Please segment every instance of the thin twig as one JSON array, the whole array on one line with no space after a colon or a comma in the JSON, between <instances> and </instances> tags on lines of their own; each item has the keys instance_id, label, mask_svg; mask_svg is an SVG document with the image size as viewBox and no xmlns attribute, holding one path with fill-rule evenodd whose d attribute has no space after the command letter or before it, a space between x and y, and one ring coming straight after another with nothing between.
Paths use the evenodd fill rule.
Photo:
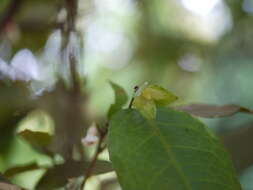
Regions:
<instances>
[{"instance_id":1,"label":"thin twig","mask_svg":"<svg viewBox=\"0 0 253 190\"><path fill-rule=\"evenodd\" d=\"M130 102L128 108L131 109L133 104L136 93L139 89L139 86L135 86L134 88L134 92Z\"/></svg>"},{"instance_id":2,"label":"thin twig","mask_svg":"<svg viewBox=\"0 0 253 190\"><path fill-rule=\"evenodd\" d=\"M128 107L130 110L132 108L133 100L134 102L134 97L132 97Z\"/></svg>"},{"instance_id":3,"label":"thin twig","mask_svg":"<svg viewBox=\"0 0 253 190\"><path fill-rule=\"evenodd\" d=\"M103 152L106 147L107 146L103 145L104 140L107 134L108 126L109 128L109 123L107 122L105 127L104 129L106 130L99 130L100 133L99 140L95 154L93 157L93 158L85 173L85 177L83 182L81 186L81 189L84 189L86 183L88 178L92 175L94 169L97 161L98 159L99 154Z\"/></svg>"}]
</instances>

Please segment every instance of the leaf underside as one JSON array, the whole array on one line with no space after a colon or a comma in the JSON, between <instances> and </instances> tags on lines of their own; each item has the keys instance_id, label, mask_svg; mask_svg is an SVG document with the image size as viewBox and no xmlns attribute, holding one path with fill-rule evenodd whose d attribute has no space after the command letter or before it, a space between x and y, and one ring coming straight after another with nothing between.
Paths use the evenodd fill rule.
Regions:
<instances>
[{"instance_id":1,"label":"leaf underside","mask_svg":"<svg viewBox=\"0 0 253 190\"><path fill-rule=\"evenodd\" d=\"M242 113L253 114L253 111L244 107L242 107L238 105L231 104L219 106L220 105L201 104L189 104L191 105L187 105L175 107L175 109L179 110L184 111L198 117L210 118L223 117L231 116L235 114L240 112Z\"/></svg>"},{"instance_id":2,"label":"leaf underside","mask_svg":"<svg viewBox=\"0 0 253 190\"><path fill-rule=\"evenodd\" d=\"M167 108L157 108L156 120L147 120L136 110L131 109L123 110L114 115L110 123L108 139L108 146L110 157L117 174L123 190L183 190L240 190L241 188L234 171L230 158L217 138L209 131L207 127L198 120L186 113L177 111Z\"/></svg>"}]
</instances>

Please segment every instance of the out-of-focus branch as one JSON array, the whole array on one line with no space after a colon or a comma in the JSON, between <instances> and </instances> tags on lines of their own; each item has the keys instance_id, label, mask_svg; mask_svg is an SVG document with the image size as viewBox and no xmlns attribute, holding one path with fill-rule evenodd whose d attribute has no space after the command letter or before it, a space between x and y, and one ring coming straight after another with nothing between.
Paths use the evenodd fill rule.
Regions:
<instances>
[{"instance_id":1,"label":"out-of-focus branch","mask_svg":"<svg viewBox=\"0 0 253 190\"><path fill-rule=\"evenodd\" d=\"M71 43L70 40L70 38L71 32L75 32L76 30L76 25L75 27L77 14L78 4L77 0L67 0L65 1L66 5L67 13L66 24L66 28L64 32L63 30L63 33L65 37L65 43L63 43L63 46L67 46L67 44ZM73 89L75 94L78 94L80 90L79 78L76 66L77 62L76 58L73 54L73 52L70 52L69 59L70 66L70 70L72 81Z\"/></svg>"},{"instance_id":2,"label":"out-of-focus branch","mask_svg":"<svg viewBox=\"0 0 253 190\"><path fill-rule=\"evenodd\" d=\"M78 4L77 0L66 0L66 6L68 14L67 17L67 25L68 23L67 30L68 32L73 31L75 31L75 25L77 13Z\"/></svg>"},{"instance_id":3,"label":"out-of-focus branch","mask_svg":"<svg viewBox=\"0 0 253 190\"><path fill-rule=\"evenodd\" d=\"M12 0L10 4L7 8L6 12L2 13L4 14L0 16L0 34L2 34L7 26L11 21L14 16L17 12L21 4L22 0Z\"/></svg>"},{"instance_id":4,"label":"out-of-focus branch","mask_svg":"<svg viewBox=\"0 0 253 190\"><path fill-rule=\"evenodd\" d=\"M87 125L86 124L85 118L83 118L83 100L84 98L81 92L80 78L78 74L77 67L78 61L75 50L76 50L78 45L72 41L76 34L75 28L77 12L77 0L64 0L64 7L67 13L66 18L61 28L62 38L61 46L62 64L67 64L61 67L64 68L69 68L70 78L69 77L70 84L70 88L66 87L66 83L61 80L58 85L59 95L57 99L61 98L64 103L64 105L60 102L55 106L59 113L53 113L57 119L58 122L55 133L56 134L53 145L53 149L59 149L58 153L59 152L63 155L66 160L72 159L74 147L79 151L81 158L83 154L81 143L81 139L85 131Z\"/></svg>"},{"instance_id":5,"label":"out-of-focus branch","mask_svg":"<svg viewBox=\"0 0 253 190\"><path fill-rule=\"evenodd\" d=\"M76 31L76 26L75 26L77 14L78 4L77 0L65 0L65 7L67 12L67 16L63 27L61 27L62 31L63 39L61 40L63 40L62 44L62 48L65 48L69 42L70 38L70 33Z\"/></svg>"}]
</instances>

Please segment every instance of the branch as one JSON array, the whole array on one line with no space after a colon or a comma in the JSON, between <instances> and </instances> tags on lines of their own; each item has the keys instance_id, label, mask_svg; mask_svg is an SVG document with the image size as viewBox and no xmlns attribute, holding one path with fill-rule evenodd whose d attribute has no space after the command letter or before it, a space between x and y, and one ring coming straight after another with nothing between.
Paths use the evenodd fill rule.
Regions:
<instances>
[{"instance_id":1,"label":"branch","mask_svg":"<svg viewBox=\"0 0 253 190\"><path fill-rule=\"evenodd\" d=\"M109 128L109 124L107 121L105 128L105 130L100 130L102 129L97 130L100 132L99 140L95 154L91 162L86 171L84 180L81 186L81 189L84 189L87 179L92 175L94 169L100 153L104 151L103 150L107 147L104 145L103 146L103 142L107 134L108 126Z\"/></svg>"},{"instance_id":2,"label":"branch","mask_svg":"<svg viewBox=\"0 0 253 190\"><path fill-rule=\"evenodd\" d=\"M68 14L67 17L67 25L68 23L67 30L68 32L73 31L75 31L75 26L76 18L77 14L78 4L77 0L66 0L66 6Z\"/></svg>"},{"instance_id":3,"label":"branch","mask_svg":"<svg viewBox=\"0 0 253 190\"><path fill-rule=\"evenodd\" d=\"M78 1L76 0L65 0L67 12L66 24L67 26L64 31L64 27L63 29L62 27L62 31L65 38L65 42L62 43L62 47L65 49L70 42L71 44L70 39L71 32L75 32L76 30L76 22L78 5ZM79 78L76 66L77 62L76 58L73 54L73 52L70 52L69 56L70 70L72 83L73 89L74 94L78 96L80 93L80 85Z\"/></svg>"},{"instance_id":4,"label":"branch","mask_svg":"<svg viewBox=\"0 0 253 190\"><path fill-rule=\"evenodd\" d=\"M139 90L139 86L135 86L134 88L134 92L129 104L128 108L131 109L134 101L134 99L138 90Z\"/></svg>"},{"instance_id":5,"label":"branch","mask_svg":"<svg viewBox=\"0 0 253 190\"><path fill-rule=\"evenodd\" d=\"M65 7L67 11L67 17L65 23L66 26L65 27L61 27L62 31L63 38L62 49L64 49L67 45L69 42L70 37L70 33L76 31L76 27L75 26L77 14L78 4L77 0L65 0Z\"/></svg>"},{"instance_id":6,"label":"branch","mask_svg":"<svg viewBox=\"0 0 253 190\"><path fill-rule=\"evenodd\" d=\"M21 1L23 0L12 0L12 1L8 7L6 11L6 12L2 13L4 14L0 16L1 20L0 18L0 34L4 32L5 29L11 21L14 15L15 15L19 8L21 4Z\"/></svg>"},{"instance_id":7,"label":"branch","mask_svg":"<svg viewBox=\"0 0 253 190\"><path fill-rule=\"evenodd\" d=\"M76 26L75 28L76 23L78 3L77 0L64 0L65 4L65 7L67 11L67 16L64 25L61 29L62 35L62 42L61 46L62 54L62 58L63 64L66 58L67 59L67 63L70 69L70 74L71 90L64 89L64 93L66 93L66 110L62 112L66 115L65 120L64 127L62 127L62 132L67 140L67 144L65 148L67 149L66 153L65 158L70 158L72 154L74 145L80 146L81 136L84 131L82 126L86 126L84 119L82 116L82 97L80 84L79 77L77 69L77 59L74 52L72 52L72 48L70 51L65 51L71 43L71 38L72 32L76 32ZM79 152L82 158L83 156L83 152L79 147Z\"/></svg>"}]
</instances>

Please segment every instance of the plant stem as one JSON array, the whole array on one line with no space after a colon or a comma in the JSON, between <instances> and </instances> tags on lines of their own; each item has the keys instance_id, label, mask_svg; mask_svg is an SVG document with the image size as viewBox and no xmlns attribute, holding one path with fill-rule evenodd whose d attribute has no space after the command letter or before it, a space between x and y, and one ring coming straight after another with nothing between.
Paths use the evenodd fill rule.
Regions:
<instances>
[{"instance_id":1,"label":"plant stem","mask_svg":"<svg viewBox=\"0 0 253 190\"><path fill-rule=\"evenodd\" d=\"M93 157L93 158L88 168L85 173L84 180L81 186L81 189L83 190L85 187L85 183L86 185L87 180L92 174L95 167L96 163L98 159L99 154L104 151L103 150L107 147L104 144L103 146L103 142L107 134L108 126L109 128L109 123L107 122L105 127L105 131L99 130L100 133L99 140L95 154Z\"/></svg>"},{"instance_id":2,"label":"plant stem","mask_svg":"<svg viewBox=\"0 0 253 190\"><path fill-rule=\"evenodd\" d=\"M133 104L136 93L139 89L139 86L135 86L134 88L134 92L130 102L128 108L131 109Z\"/></svg>"}]
</instances>

